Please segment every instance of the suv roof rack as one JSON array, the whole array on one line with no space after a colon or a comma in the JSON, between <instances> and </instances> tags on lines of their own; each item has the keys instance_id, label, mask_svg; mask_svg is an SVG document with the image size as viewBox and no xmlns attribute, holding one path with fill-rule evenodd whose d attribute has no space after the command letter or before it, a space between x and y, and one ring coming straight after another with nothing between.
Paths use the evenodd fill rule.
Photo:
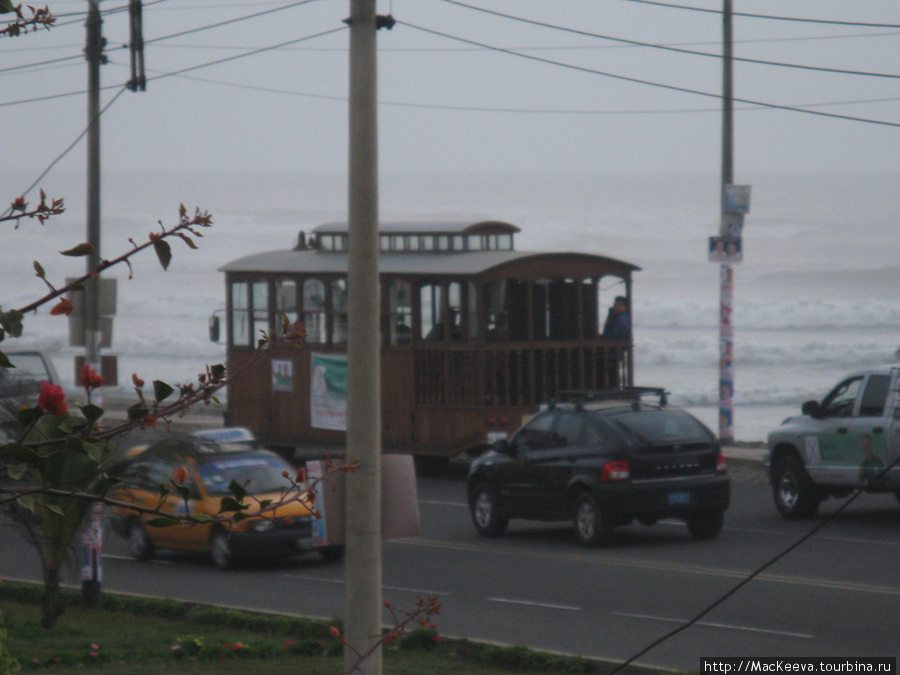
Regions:
<instances>
[{"instance_id":1,"label":"suv roof rack","mask_svg":"<svg viewBox=\"0 0 900 675\"><path fill-rule=\"evenodd\" d=\"M578 404L591 401L620 400L637 402L644 396L659 396L659 406L666 406L668 393L665 388L655 387L623 387L614 389L584 390L564 390L557 392L557 400L561 402L574 402Z\"/></svg>"}]
</instances>

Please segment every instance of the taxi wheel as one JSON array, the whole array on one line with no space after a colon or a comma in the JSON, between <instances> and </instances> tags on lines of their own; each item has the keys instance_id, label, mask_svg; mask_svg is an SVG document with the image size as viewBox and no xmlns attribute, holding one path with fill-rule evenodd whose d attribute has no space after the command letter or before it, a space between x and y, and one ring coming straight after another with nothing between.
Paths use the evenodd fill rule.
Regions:
<instances>
[{"instance_id":1,"label":"taxi wheel","mask_svg":"<svg viewBox=\"0 0 900 675\"><path fill-rule=\"evenodd\" d=\"M234 556L230 539L228 533L223 528L215 529L212 535L210 553L213 564L218 568L223 570L230 569L234 566Z\"/></svg>"},{"instance_id":2,"label":"taxi wheel","mask_svg":"<svg viewBox=\"0 0 900 675\"><path fill-rule=\"evenodd\" d=\"M146 561L153 557L154 547L142 523L138 519L134 519L129 522L127 533L127 542L129 551L133 558L139 561Z\"/></svg>"}]
</instances>

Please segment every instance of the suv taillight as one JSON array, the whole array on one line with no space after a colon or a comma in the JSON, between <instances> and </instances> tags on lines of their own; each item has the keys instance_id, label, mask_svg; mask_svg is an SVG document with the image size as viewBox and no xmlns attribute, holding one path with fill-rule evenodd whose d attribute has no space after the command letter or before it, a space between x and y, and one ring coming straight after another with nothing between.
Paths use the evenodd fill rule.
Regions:
<instances>
[{"instance_id":1,"label":"suv taillight","mask_svg":"<svg viewBox=\"0 0 900 675\"><path fill-rule=\"evenodd\" d=\"M717 457L716 466L716 474L723 474L727 473L727 459L723 453L719 453Z\"/></svg>"},{"instance_id":2,"label":"suv taillight","mask_svg":"<svg viewBox=\"0 0 900 675\"><path fill-rule=\"evenodd\" d=\"M600 477L600 481L624 481L630 479L630 468L627 460L617 460L606 463L603 468Z\"/></svg>"}]
</instances>

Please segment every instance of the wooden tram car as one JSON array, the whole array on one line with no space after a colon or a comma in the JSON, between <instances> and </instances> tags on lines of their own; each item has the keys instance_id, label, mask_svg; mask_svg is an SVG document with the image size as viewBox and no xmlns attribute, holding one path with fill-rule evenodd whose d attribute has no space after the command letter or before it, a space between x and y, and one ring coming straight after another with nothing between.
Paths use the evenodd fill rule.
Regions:
<instances>
[{"instance_id":1,"label":"wooden tram car","mask_svg":"<svg viewBox=\"0 0 900 675\"><path fill-rule=\"evenodd\" d=\"M640 268L621 260L585 253L516 252L513 239L520 228L497 220L472 223L380 223L382 438L384 450L445 457L482 448L490 441L513 432L539 405L563 390L608 388L633 385L632 339L610 340L600 337L604 309L616 294L631 298L631 274ZM302 455L305 449L344 445L346 424L346 373L348 236L346 223L327 223L299 236L296 248L248 255L226 264L227 365L235 372L254 360L259 333L281 327L284 319L305 324L306 348L270 347L228 388L226 422L250 428L267 445ZM600 298L601 283L610 290L608 298Z\"/></svg>"}]
</instances>

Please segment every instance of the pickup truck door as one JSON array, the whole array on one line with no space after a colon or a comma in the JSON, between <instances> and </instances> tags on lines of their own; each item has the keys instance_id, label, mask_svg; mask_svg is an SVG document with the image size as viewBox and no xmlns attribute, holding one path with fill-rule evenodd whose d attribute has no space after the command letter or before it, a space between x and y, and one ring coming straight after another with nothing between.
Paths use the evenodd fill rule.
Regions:
<instances>
[{"instance_id":1,"label":"pickup truck door","mask_svg":"<svg viewBox=\"0 0 900 675\"><path fill-rule=\"evenodd\" d=\"M815 482L828 485L864 487L886 467L890 417L887 411L887 401L893 377L888 374L856 375L839 384L823 402L821 425L815 438L807 438L808 470Z\"/></svg>"}]
</instances>

